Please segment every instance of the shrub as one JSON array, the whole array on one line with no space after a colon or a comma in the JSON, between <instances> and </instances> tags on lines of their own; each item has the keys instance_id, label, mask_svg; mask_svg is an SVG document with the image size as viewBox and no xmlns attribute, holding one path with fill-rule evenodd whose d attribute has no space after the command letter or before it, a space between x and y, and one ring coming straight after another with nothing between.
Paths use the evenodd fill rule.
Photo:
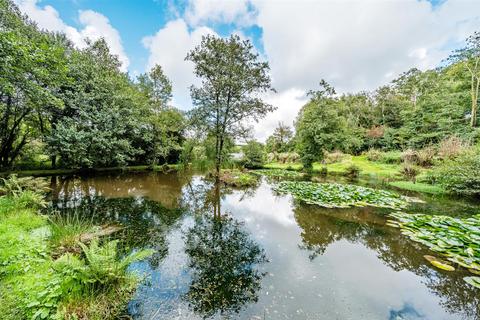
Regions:
<instances>
[{"instance_id":1,"label":"shrub","mask_svg":"<svg viewBox=\"0 0 480 320\"><path fill-rule=\"evenodd\" d=\"M470 145L464 140L456 136L451 136L446 138L439 143L438 154L441 159L453 159L457 157L461 154L467 151Z\"/></svg>"},{"instance_id":2,"label":"shrub","mask_svg":"<svg viewBox=\"0 0 480 320\"><path fill-rule=\"evenodd\" d=\"M400 171L400 172L406 179L411 181L414 182L416 181L416 177L419 173L419 171L417 167L412 164L407 162L403 165L401 170Z\"/></svg>"},{"instance_id":3,"label":"shrub","mask_svg":"<svg viewBox=\"0 0 480 320\"><path fill-rule=\"evenodd\" d=\"M367 159L374 162L379 161L381 156L382 152L376 149L369 149L366 154Z\"/></svg>"},{"instance_id":4,"label":"shrub","mask_svg":"<svg viewBox=\"0 0 480 320\"><path fill-rule=\"evenodd\" d=\"M381 153L380 157L379 162L387 164L398 164L402 162L402 158L401 157L402 153L398 151L387 151L389 152L385 152Z\"/></svg>"},{"instance_id":5,"label":"shrub","mask_svg":"<svg viewBox=\"0 0 480 320\"><path fill-rule=\"evenodd\" d=\"M345 156L341 151L336 150L332 152L326 152L325 155L324 159L327 164L335 163L339 162L343 160Z\"/></svg>"},{"instance_id":6,"label":"shrub","mask_svg":"<svg viewBox=\"0 0 480 320\"><path fill-rule=\"evenodd\" d=\"M15 196L19 196L22 192L26 190L41 194L46 193L49 189L48 182L44 179L40 178L26 177L19 177L15 174L11 174L7 179L1 178L0 195Z\"/></svg>"},{"instance_id":7,"label":"shrub","mask_svg":"<svg viewBox=\"0 0 480 320\"><path fill-rule=\"evenodd\" d=\"M353 164L352 164L347 167L345 172L344 175L350 179L357 179L359 176L361 171L359 167Z\"/></svg>"},{"instance_id":8,"label":"shrub","mask_svg":"<svg viewBox=\"0 0 480 320\"><path fill-rule=\"evenodd\" d=\"M265 157L263 145L256 141L252 140L247 143L243 148L243 165L247 168L253 169L262 167L265 161Z\"/></svg>"},{"instance_id":9,"label":"shrub","mask_svg":"<svg viewBox=\"0 0 480 320\"><path fill-rule=\"evenodd\" d=\"M442 186L447 192L460 195L476 196L480 196L480 155L477 153L471 152L467 152L460 155L455 159L446 160L431 173L432 178L431 179Z\"/></svg>"},{"instance_id":10,"label":"shrub","mask_svg":"<svg viewBox=\"0 0 480 320\"><path fill-rule=\"evenodd\" d=\"M417 164L423 167L429 167L433 165L434 160L436 152L435 148L433 146L429 146L424 148L417 151Z\"/></svg>"},{"instance_id":11,"label":"shrub","mask_svg":"<svg viewBox=\"0 0 480 320\"><path fill-rule=\"evenodd\" d=\"M409 164L417 164L418 162L418 155L416 151L412 149L406 149L408 150L403 151L401 155L401 158L404 163Z\"/></svg>"}]
</instances>

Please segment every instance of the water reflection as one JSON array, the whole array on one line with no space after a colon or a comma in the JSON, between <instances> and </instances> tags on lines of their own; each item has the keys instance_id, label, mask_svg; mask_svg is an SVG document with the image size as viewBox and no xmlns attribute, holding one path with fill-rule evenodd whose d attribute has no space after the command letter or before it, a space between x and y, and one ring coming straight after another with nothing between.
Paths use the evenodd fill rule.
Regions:
<instances>
[{"instance_id":1,"label":"water reflection","mask_svg":"<svg viewBox=\"0 0 480 320\"><path fill-rule=\"evenodd\" d=\"M215 212L216 216L210 215L201 215L196 217L194 226L187 231L186 238L185 251L189 257L189 266L192 270L192 281L186 297L194 310L207 318L217 313L224 315L239 312L244 305L258 301L258 291L261 286L261 279L265 275L256 268L258 264L266 262L266 257L264 252L256 242L251 239L249 235L243 228L242 224L228 215L221 216L220 212Z\"/></svg>"},{"instance_id":2,"label":"water reflection","mask_svg":"<svg viewBox=\"0 0 480 320\"><path fill-rule=\"evenodd\" d=\"M79 178L60 178L55 181L52 206L62 212L76 212L101 223L121 223L125 227L121 235L126 248L153 248L158 252L151 260L133 264L131 269L148 275L148 281L139 287L128 309L130 316L136 319L221 319L226 317L238 319L480 319L480 294L461 279L466 273L459 271L449 273L433 269L422 256L429 253L427 249L403 236L398 230L385 227L385 215L389 210L372 208L326 209L301 204L286 196L276 195L265 181L255 188L239 190L222 188L218 189L200 176L181 176L143 173ZM411 210L430 214L433 206L416 204ZM456 211L450 203L448 210Z\"/></svg>"}]
</instances>

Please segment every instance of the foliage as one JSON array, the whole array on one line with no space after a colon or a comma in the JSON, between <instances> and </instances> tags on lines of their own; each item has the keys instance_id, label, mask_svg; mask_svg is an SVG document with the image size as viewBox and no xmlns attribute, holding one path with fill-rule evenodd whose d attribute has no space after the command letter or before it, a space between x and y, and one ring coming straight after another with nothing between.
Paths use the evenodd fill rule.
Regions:
<instances>
[{"instance_id":1,"label":"foliage","mask_svg":"<svg viewBox=\"0 0 480 320\"><path fill-rule=\"evenodd\" d=\"M266 152L271 153L283 153L292 151L293 147L293 132L291 128L280 121L272 134L272 135L267 138L265 148Z\"/></svg>"},{"instance_id":2,"label":"foliage","mask_svg":"<svg viewBox=\"0 0 480 320\"><path fill-rule=\"evenodd\" d=\"M3 178L0 178L1 183L0 188L0 195L15 196L20 196L24 191L28 190L37 193L44 194L50 189L46 180L42 178L26 177L19 177L15 174L11 174L7 179Z\"/></svg>"},{"instance_id":3,"label":"foliage","mask_svg":"<svg viewBox=\"0 0 480 320\"><path fill-rule=\"evenodd\" d=\"M344 145L345 141L346 128L346 124L343 118L339 116L335 103L335 99L330 95L333 89L328 84L324 83L320 90L311 94L312 98L301 110L297 117L296 126L296 137L297 147L303 165L305 170L311 170L313 162L322 160L325 151L330 151Z\"/></svg>"},{"instance_id":4,"label":"foliage","mask_svg":"<svg viewBox=\"0 0 480 320\"><path fill-rule=\"evenodd\" d=\"M445 159L450 160L455 158L461 154L467 151L468 147L469 147L467 142L456 136L450 136L440 141L438 148L438 154L441 159Z\"/></svg>"},{"instance_id":5,"label":"foliage","mask_svg":"<svg viewBox=\"0 0 480 320\"><path fill-rule=\"evenodd\" d=\"M214 217L207 215L199 215L196 220L194 226L186 232L186 238L185 251L189 258L189 265L193 271L191 284L186 296L194 310L206 317L214 316L217 312L226 317L231 313L238 313L245 304L258 301L258 291L264 274L258 270L258 265L267 261L264 250L255 242L251 239L241 223L228 216Z\"/></svg>"},{"instance_id":6,"label":"foliage","mask_svg":"<svg viewBox=\"0 0 480 320\"><path fill-rule=\"evenodd\" d=\"M90 218L80 216L77 212L65 215L58 213L50 214L48 218L50 233L50 241L54 247L60 247L68 249L75 247L77 245L81 235L93 230L93 224Z\"/></svg>"},{"instance_id":7,"label":"foliage","mask_svg":"<svg viewBox=\"0 0 480 320\"><path fill-rule=\"evenodd\" d=\"M280 193L291 193L293 197L309 204L313 204L328 208L345 208L355 206L369 206L389 208L398 210L406 207L408 203L408 198L399 195L385 190L376 190L371 188L353 185L330 183L316 183L301 181L282 181L273 188Z\"/></svg>"},{"instance_id":8,"label":"foliage","mask_svg":"<svg viewBox=\"0 0 480 320\"><path fill-rule=\"evenodd\" d=\"M443 194L445 193L445 190L441 187L437 185L427 184L429 183L415 182L415 183L411 181L393 181L388 183L391 186L395 187L399 189L411 191L424 193L436 195Z\"/></svg>"},{"instance_id":9,"label":"foliage","mask_svg":"<svg viewBox=\"0 0 480 320\"><path fill-rule=\"evenodd\" d=\"M245 168L253 169L257 168L261 168L265 162L265 155L263 145L255 140L250 140L243 148L243 157L242 162Z\"/></svg>"},{"instance_id":10,"label":"foliage","mask_svg":"<svg viewBox=\"0 0 480 320\"><path fill-rule=\"evenodd\" d=\"M473 196L480 196L480 155L475 152L469 152L465 153L453 160L447 160L435 168L430 174L434 181L444 188L447 192L460 195Z\"/></svg>"},{"instance_id":11,"label":"foliage","mask_svg":"<svg viewBox=\"0 0 480 320\"><path fill-rule=\"evenodd\" d=\"M245 135L249 128L245 126L248 120L257 120L265 116L268 112L273 111L274 107L262 101L258 94L271 90L271 80L268 72L269 68L268 63L258 61L258 54L254 52L252 44L248 40L244 41L234 34L228 40L209 35L202 38L201 44L187 55L186 60L193 62L195 66L194 73L198 78L203 79L200 87L192 86L191 91L192 100L195 107L191 113L192 124L204 133L210 133L215 139L215 169L218 177L223 159L223 151L225 140L229 137L233 139Z\"/></svg>"},{"instance_id":12,"label":"foliage","mask_svg":"<svg viewBox=\"0 0 480 320\"><path fill-rule=\"evenodd\" d=\"M402 167L400 172L406 179L411 181L414 182L416 181L416 178L419 173L419 171L417 167L416 166L409 163L405 163Z\"/></svg>"},{"instance_id":13,"label":"foliage","mask_svg":"<svg viewBox=\"0 0 480 320\"><path fill-rule=\"evenodd\" d=\"M246 172L242 172L238 170L229 170L225 169L221 171L220 178L220 182L224 183L225 185L237 187L242 187L253 186L257 184L259 180L255 176L251 174Z\"/></svg>"},{"instance_id":14,"label":"foliage","mask_svg":"<svg viewBox=\"0 0 480 320\"><path fill-rule=\"evenodd\" d=\"M345 172L344 174L347 178L352 179L357 179L360 175L361 169L357 166L354 164L352 164L347 167Z\"/></svg>"},{"instance_id":15,"label":"foliage","mask_svg":"<svg viewBox=\"0 0 480 320\"><path fill-rule=\"evenodd\" d=\"M259 170L255 170L251 172L254 174L258 174L263 175L269 177L281 178L294 179L300 178L304 176L304 174L300 172L292 170L276 169L261 169Z\"/></svg>"},{"instance_id":16,"label":"foliage","mask_svg":"<svg viewBox=\"0 0 480 320\"><path fill-rule=\"evenodd\" d=\"M341 161L345 158L345 154L340 151L336 150L332 152L326 152L325 155L325 162L326 164L337 163Z\"/></svg>"},{"instance_id":17,"label":"foliage","mask_svg":"<svg viewBox=\"0 0 480 320\"><path fill-rule=\"evenodd\" d=\"M480 271L480 247L479 243L480 237L480 230L478 227L480 224L480 215L476 215L466 218L454 218L449 216L399 213L390 214L399 222L394 221L390 221L390 224L401 228L403 234L407 236L414 241L424 244L431 250L439 253L445 256L448 260L468 269L475 271Z\"/></svg>"}]
</instances>

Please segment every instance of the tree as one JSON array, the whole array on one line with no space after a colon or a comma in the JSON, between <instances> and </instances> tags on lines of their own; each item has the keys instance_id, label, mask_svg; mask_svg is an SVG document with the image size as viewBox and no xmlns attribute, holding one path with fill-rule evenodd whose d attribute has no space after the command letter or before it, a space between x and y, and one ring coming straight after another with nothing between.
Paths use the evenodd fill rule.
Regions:
<instances>
[{"instance_id":1,"label":"tree","mask_svg":"<svg viewBox=\"0 0 480 320\"><path fill-rule=\"evenodd\" d=\"M281 122L279 122L272 135L267 138L267 143L266 147L268 152L286 152L290 151L293 136L293 132L291 128Z\"/></svg>"},{"instance_id":2,"label":"tree","mask_svg":"<svg viewBox=\"0 0 480 320\"><path fill-rule=\"evenodd\" d=\"M243 148L243 162L245 167L253 169L262 167L264 163L265 154L264 153L264 148L262 144L254 140L250 140Z\"/></svg>"},{"instance_id":3,"label":"tree","mask_svg":"<svg viewBox=\"0 0 480 320\"><path fill-rule=\"evenodd\" d=\"M157 111L163 108L167 107L167 105L172 96L172 87L171 82L163 72L163 68L159 65L155 65L150 71L149 73L141 74L138 78L138 85L140 89L148 98L153 109Z\"/></svg>"},{"instance_id":4,"label":"tree","mask_svg":"<svg viewBox=\"0 0 480 320\"><path fill-rule=\"evenodd\" d=\"M259 61L258 54L254 52L253 47L249 40L243 41L236 35L232 35L228 40L209 35L203 37L200 45L193 50L187 55L186 60L194 62L195 67L194 72L196 76L202 80L200 87L191 86L191 96L195 107L191 113L192 123L203 132L212 133L215 138L215 175L218 182L225 140L229 137L233 139L245 135L249 129L247 125L248 120L257 121L276 108L262 101L260 94L272 89L268 63Z\"/></svg>"},{"instance_id":5,"label":"tree","mask_svg":"<svg viewBox=\"0 0 480 320\"><path fill-rule=\"evenodd\" d=\"M345 119L338 114L338 105L337 100L333 97L334 89L323 80L319 91L310 92L311 99L301 110L296 120L297 147L305 170L311 170L313 162L322 159L325 151L334 149L342 146L345 140Z\"/></svg>"},{"instance_id":6,"label":"tree","mask_svg":"<svg viewBox=\"0 0 480 320\"><path fill-rule=\"evenodd\" d=\"M14 5L8 1L0 1L0 8L1 15L0 24L0 72L1 76L0 83L0 168L10 168L30 139L37 135L38 128L36 115L41 113L44 106L49 105L58 106L62 103L53 93L65 79L66 71L64 55L64 48L54 43L49 35L40 32L32 25L22 17Z\"/></svg>"},{"instance_id":7,"label":"tree","mask_svg":"<svg viewBox=\"0 0 480 320\"><path fill-rule=\"evenodd\" d=\"M476 32L466 39L466 45L464 48L456 50L448 59L450 62L459 63L467 70L470 76L471 113L471 117L470 124L472 127L476 127L477 123L478 103L480 86L480 32Z\"/></svg>"}]
</instances>

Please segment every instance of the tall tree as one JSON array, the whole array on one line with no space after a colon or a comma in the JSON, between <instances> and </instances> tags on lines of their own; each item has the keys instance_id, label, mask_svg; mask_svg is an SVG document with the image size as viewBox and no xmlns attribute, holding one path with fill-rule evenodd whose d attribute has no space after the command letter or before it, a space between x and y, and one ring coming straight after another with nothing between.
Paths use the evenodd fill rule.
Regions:
<instances>
[{"instance_id":1,"label":"tall tree","mask_svg":"<svg viewBox=\"0 0 480 320\"><path fill-rule=\"evenodd\" d=\"M470 125L474 128L477 124L478 104L480 85L480 32L476 32L466 39L466 45L464 48L456 50L448 59L450 62L459 63L467 70L470 76L471 113Z\"/></svg>"},{"instance_id":2,"label":"tall tree","mask_svg":"<svg viewBox=\"0 0 480 320\"><path fill-rule=\"evenodd\" d=\"M293 132L291 128L280 121L271 136L267 138L266 147L269 152L286 152L290 149L293 136Z\"/></svg>"},{"instance_id":3,"label":"tall tree","mask_svg":"<svg viewBox=\"0 0 480 320\"><path fill-rule=\"evenodd\" d=\"M146 94L149 99L151 104L155 111L159 110L166 107L168 103L172 96L172 86L171 82L164 73L162 67L159 65L155 65L148 73L142 74L138 77L138 83L140 90Z\"/></svg>"},{"instance_id":4,"label":"tall tree","mask_svg":"<svg viewBox=\"0 0 480 320\"><path fill-rule=\"evenodd\" d=\"M254 52L253 45L247 40L243 41L236 35L232 35L228 40L209 35L203 37L200 45L187 54L186 60L193 62L195 66L194 73L202 81L199 87L191 86L191 92L194 108L191 113L192 123L205 132L212 133L215 138L215 173L217 182L223 157L223 151L225 140L229 137L234 139L243 135L250 129L247 124L248 120L257 121L276 108L262 100L260 94L272 89L268 63L260 61L258 54Z\"/></svg>"}]
</instances>

